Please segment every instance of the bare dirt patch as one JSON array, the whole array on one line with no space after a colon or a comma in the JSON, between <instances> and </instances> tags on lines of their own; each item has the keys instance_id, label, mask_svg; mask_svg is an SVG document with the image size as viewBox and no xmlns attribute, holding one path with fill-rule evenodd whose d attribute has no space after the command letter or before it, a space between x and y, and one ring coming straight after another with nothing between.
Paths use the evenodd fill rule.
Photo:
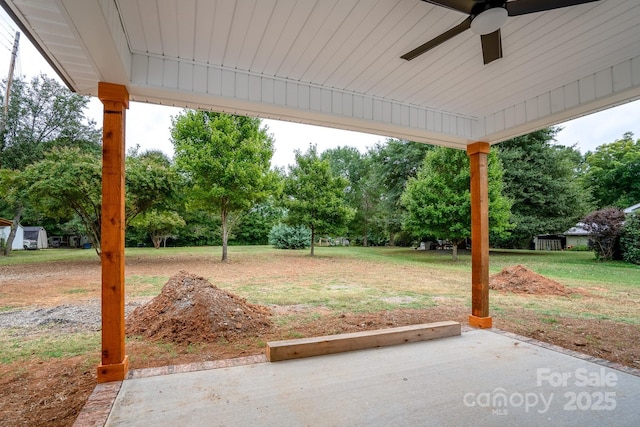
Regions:
<instances>
[{"instance_id":1,"label":"bare dirt patch","mask_svg":"<svg viewBox=\"0 0 640 427\"><path fill-rule=\"evenodd\" d=\"M78 357L45 361L35 360L9 365L0 365L0 426L68 426L72 425L96 385L95 366L87 357Z\"/></svg>"},{"instance_id":2,"label":"bare dirt patch","mask_svg":"<svg viewBox=\"0 0 640 427\"><path fill-rule=\"evenodd\" d=\"M490 275L489 288L493 290L523 294L569 296L571 291L558 282L547 278L530 270L526 267L522 265L506 267L500 272L491 276Z\"/></svg>"}]
</instances>

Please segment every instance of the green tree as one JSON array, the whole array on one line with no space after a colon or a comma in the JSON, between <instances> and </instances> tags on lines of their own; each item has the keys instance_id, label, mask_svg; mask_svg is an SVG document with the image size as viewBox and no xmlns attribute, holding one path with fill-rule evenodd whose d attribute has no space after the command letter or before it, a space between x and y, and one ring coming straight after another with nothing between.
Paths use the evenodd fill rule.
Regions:
<instances>
[{"instance_id":1,"label":"green tree","mask_svg":"<svg viewBox=\"0 0 640 427\"><path fill-rule=\"evenodd\" d=\"M463 151L440 147L427 154L422 167L415 178L409 179L402 200L407 209L404 226L416 236L431 236L451 241L453 246L453 258L457 260L457 246L471 235L470 171L468 155ZM495 152L490 152L488 161L489 197L489 220L490 232L495 235L505 235L510 227L509 221L511 202L503 195L502 166Z\"/></svg>"},{"instance_id":2,"label":"green tree","mask_svg":"<svg viewBox=\"0 0 640 427\"><path fill-rule=\"evenodd\" d=\"M170 159L163 153L157 150L148 150L141 153L137 147L128 153L126 160L126 211L127 223L134 219L138 214L152 210L166 211L175 210L181 201L179 197L183 188L183 184L179 175L171 163Z\"/></svg>"},{"instance_id":3,"label":"green tree","mask_svg":"<svg viewBox=\"0 0 640 427\"><path fill-rule=\"evenodd\" d=\"M101 189L101 159L94 154L81 151L77 148L62 148L52 150L46 154L44 159L27 167L24 174L29 187L28 191L30 202L53 218L57 218L65 221L73 217L74 213L80 218L87 234L97 253L100 254Z\"/></svg>"},{"instance_id":4,"label":"green tree","mask_svg":"<svg viewBox=\"0 0 640 427\"><path fill-rule=\"evenodd\" d=\"M48 216L65 222L77 215L80 219L90 240L98 254L100 254L101 230L101 200L102 168L100 156L93 151L83 151L79 148L62 147L53 149L45 154L44 159L29 166L24 170L23 176L30 204ZM142 155L126 161L126 219L127 223L137 215L151 209L171 205L168 201L178 190L177 174L161 159L152 153L148 156Z\"/></svg>"},{"instance_id":5,"label":"green tree","mask_svg":"<svg viewBox=\"0 0 640 427\"><path fill-rule=\"evenodd\" d=\"M4 173L4 180L10 179L13 183L11 189L0 194L0 205L3 210L0 214L13 217L12 233L8 236L11 244L15 236L15 231L25 211L29 210L28 201L29 199L22 173L27 166L43 159L45 152L55 147L78 147L85 151L100 152L100 131L95 127L95 123L83 115L90 99L73 93L55 80L41 74L28 83L16 78L11 88L10 100L3 133L0 137L0 168L14 170L14 173ZM11 246L9 245L5 254L9 254Z\"/></svg>"},{"instance_id":6,"label":"green tree","mask_svg":"<svg viewBox=\"0 0 640 427\"><path fill-rule=\"evenodd\" d=\"M504 247L527 248L535 235L548 233L561 233L571 227L591 209L589 192L584 190L579 179L579 171L583 157L575 148L565 147L551 144L559 129L555 128L546 128L498 144L495 148L504 168L504 193L513 203L511 220L515 226L507 239L498 239L498 245Z\"/></svg>"},{"instance_id":7,"label":"green tree","mask_svg":"<svg viewBox=\"0 0 640 427\"><path fill-rule=\"evenodd\" d=\"M187 178L192 202L202 209L218 212L221 218L222 236L222 261L227 262L227 247L230 230L240 214L266 198L277 189L277 175L270 169L270 161L273 154L273 141L265 129L261 129L259 119L209 112L186 110L173 119L172 140L175 150L175 159L177 167Z\"/></svg>"},{"instance_id":8,"label":"green tree","mask_svg":"<svg viewBox=\"0 0 640 427\"><path fill-rule=\"evenodd\" d=\"M586 171L584 178L584 184L586 188L591 190L598 207L615 206L623 208L636 204L640 201L640 140L633 141L633 133L627 131L622 138L611 143L601 145L593 152L585 153Z\"/></svg>"},{"instance_id":9,"label":"green tree","mask_svg":"<svg viewBox=\"0 0 640 427\"><path fill-rule=\"evenodd\" d=\"M185 226L185 222L177 212L171 211L159 211L154 209L146 212L133 219L131 223L134 227L144 230L149 236L153 242L154 248L158 249L164 241L165 244L167 239L174 236L179 228Z\"/></svg>"},{"instance_id":10,"label":"green tree","mask_svg":"<svg viewBox=\"0 0 640 427\"><path fill-rule=\"evenodd\" d=\"M206 211L201 209L192 209L193 204L187 201L185 209L179 212L181 216L185 221L185 226L181 227L177 230L177 237L173 240L173 244L177 246L209 246L220 245L222 241L220 232L221 228L220 218L217 212Z\"/></svg>"},{"instance_id":11,"label":"green tree","mask_svg":"<svg viewBox=\"0 0 640 427\"><path fill-rule=\"evenodd\" d=\"M353 147L338 147L321 153L321 158L329 161L334 176L341 176L349 182L345 192L345 199L350 207L354 210L355 215L348 225L348 237L352 240L361 241L363 246L368 246L370 234L376 234L376 227L380 222L380 202L382 195L382 189L374 174L370 153L363 154Z\"/></svg>"},{"instance_id":12,"label":"green tree","mask_svg":"<svg viewBox=\"0 0 640 427\"><path fill-rule=\"evenodd\" d=\"M19 79L14 80L11 88L10 101L3 134L0 140L0 167L21 170L28 165L42 159L46 151L55 146L81 146L90 150L98 150L101 136L100 130L95 127L95 123L83 114L89 103L89 97L79 95L70 91L56 80L41 74L27 83Z\"/></svg>"},{"instance_id":13,"label":"green tree","mask_svg":"<svg viewBox=\"0 0 640 427\"><path fill-rule=\"evenodd\" d=\"M268 243L269 234L273 227L282 221L285 215L283 208L277 205L275 198L271 197L263 202L257 204L243 214L237 227L233 241L236 244L249 245L264 245Z\"/></svg>"},{"instance_id":14,"label":"green tree","mask_svg":"<svg viewBox=\"0 0 640 427\"><path fill-rule=\"evenodd\" d=\"M284 191L285 195L284 204L288 211L287 222L291 225L305 225L311 230L311 256L314 255L315 238L317 234L340 233L345 231L347 224L354 215L354 210L347 205L345 198L345 191L348 184L348 180L333 175L328 160L321 160L319 156L315 145L310 145L309 149L303 154L298 150L295 151L296 164L289 167L289 174L285 180Z\"/></svg>"},{"instance_id":15,"label":"green tree","mask_svg":"<svg viewBox=\"0 0 640 427\"><path fill-rule=\"evenodd\" d=\"M372 173L371 177L373 186L377 186L381 190L380 197L376 200L384 227L388 233L390 246L395 246L395 237L402 229L402 220L406 211L401 199L407 182L411 177L415 177L422 164L427 153L435 147L430 145L403 140L389 139L383 144L378 144L370 150Z\"/></svg>"},{"instance_id":16,"label":"green tree","mask_svg":"<svg viewBox=\"0 0 640 427\"><path fill-rule=\"evenodd\" d=\"M635 264L640 264L640 214L636 213L633 213L626 216L626 218L621 240L622 251L623 259L627 262Z\"/></svg>"}]
</instances>

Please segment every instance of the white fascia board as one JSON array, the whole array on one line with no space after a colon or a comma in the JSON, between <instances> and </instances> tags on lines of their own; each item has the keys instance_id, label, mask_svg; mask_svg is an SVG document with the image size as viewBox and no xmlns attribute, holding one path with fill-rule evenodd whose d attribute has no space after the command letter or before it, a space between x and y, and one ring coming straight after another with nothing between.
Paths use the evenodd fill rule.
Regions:
<instances>
[{"instance_id":1,"label":"white fascia board","mask_svg":"<svg viewBox=\"0 0 640 427\"><path fill-rule=\"evenodd\" d=\"M473 135L475 139L492 143L496 143L540 129L636 100L640 98L640 55L584 77L484 117L474 122Z\"/></svg>"},{"instance_id":2,"label":"white fascia board","mask_svg":"<svg viewBox=\"0 0 640 427\"><path fill-rule=\"evenodd\" d=\"M376 134L415 141L464 149L472 140L473 118L362 94L233 69L205 64L134 53L132 59L130 93L132 100L184 107L213 110L317 125Z\"/></svg>"}]
</instances>

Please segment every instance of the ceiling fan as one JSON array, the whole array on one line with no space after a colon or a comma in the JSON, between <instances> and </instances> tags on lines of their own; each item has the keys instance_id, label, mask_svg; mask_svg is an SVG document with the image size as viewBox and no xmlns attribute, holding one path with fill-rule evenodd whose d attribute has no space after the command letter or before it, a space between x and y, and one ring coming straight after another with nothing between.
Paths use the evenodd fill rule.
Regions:
<instances>
[{"instance_id":1,"label":"ceiling fan","mask_svg":"<svg viewBox=\"0 0 640 427\"><path fill-rule=\"evenodd\" d=\"M476 34L481 35L481 40L484 64L487 64L502 57L502 47L500 29L509 17L522 15L593 2L598 0L515 0L511 1L501 0L423 0L423 1L450 9L469 15L466 19L456 26L400 57L409 61L469 29Z\"/></svg>"}]
</instances>

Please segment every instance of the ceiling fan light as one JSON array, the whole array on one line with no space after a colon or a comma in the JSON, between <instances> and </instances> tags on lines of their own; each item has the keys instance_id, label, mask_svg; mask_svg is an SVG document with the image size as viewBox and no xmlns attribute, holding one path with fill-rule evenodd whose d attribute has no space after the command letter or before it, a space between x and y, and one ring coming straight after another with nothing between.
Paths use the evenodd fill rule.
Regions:
<instances>
[{"instance_id":1,"label":"ceiling fan light","mask_svg":"<svg viewBox=\"0 0 640 427\"><path fill-rule=\"evenodd\" d=\"M480 35L484 35L492 33L501 28L506 22L508 18L508 13L506 9L501 7L496 7L485 10L474 18L471 23L471 29L473 33Z\"/></svg>"}]
</instances>

